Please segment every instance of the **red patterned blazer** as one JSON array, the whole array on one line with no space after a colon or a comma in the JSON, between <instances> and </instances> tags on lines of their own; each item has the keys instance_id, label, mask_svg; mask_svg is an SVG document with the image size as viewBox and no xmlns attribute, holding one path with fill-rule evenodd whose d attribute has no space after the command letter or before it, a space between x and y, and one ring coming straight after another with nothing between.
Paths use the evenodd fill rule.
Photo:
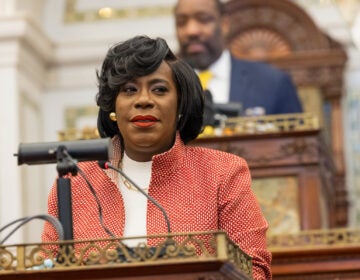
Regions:
<instances>
[{"instance_id":1,"label":"red patterned blazer","mask_svg":"<svg viewBox=\"0 0 360 280\"><path fill-rule=\"evenodd\" d=\"M240 246L245 252L253 257L253 271L254 279L271 279L270 265L271 261L271 254L266 247L266 232L268 225L262 213L256 198L251 189L251 177L247 164L244 159L228 153L200 147L185 146L177 134L174 146L168 151L153 157L151 180L148 193L163 206L169 216L172 232L176 233L217 230L224 230L232 240ZM102 206L104 223L115 235L121 237L123 233L125 217L123 200L117 184L119 175L113 170L103 170L94 162L83 162L78 165L87 175L96 192ZM72 193L73 221L74 239L92 239L109 237L100 224L97 203L81 175L71 177ZM168 233L163 215L159 209L150 202L147 203L147 235ZM56 185L53 185L48 198L48 213L57 217L57 202ZM57 241L57 235L49 223L45 223L42 238L43 242ZM114 166L118 166L120 159L120 148L119 139L115 136L113 140L114 148L114 156L111 161Z\"/></svg>"}]
</instances>

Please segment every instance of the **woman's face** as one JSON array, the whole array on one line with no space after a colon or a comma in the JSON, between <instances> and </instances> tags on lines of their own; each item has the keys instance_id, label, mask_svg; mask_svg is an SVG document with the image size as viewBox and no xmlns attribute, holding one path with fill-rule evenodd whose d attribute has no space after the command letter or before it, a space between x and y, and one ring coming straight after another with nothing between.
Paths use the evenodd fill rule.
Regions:
<instances>
[{"instance_id":1,"label":"woman's face","mask_svg":"<svg viewBox=\"0 0 360 280\"><path fill-rule=\"evenodd\" d=\"M178 118L177 105L178 107L176 86L174 82L171 69L166 62L162 62L158 69L151 74L136 79L127 83L121 88L116 100L116 108L117 124L124 140L125 151L128 156L134 160L139 161L147 161L151 160L152 156L167 151L172 147L174 140Z\"/></svg>"}]
</instances>

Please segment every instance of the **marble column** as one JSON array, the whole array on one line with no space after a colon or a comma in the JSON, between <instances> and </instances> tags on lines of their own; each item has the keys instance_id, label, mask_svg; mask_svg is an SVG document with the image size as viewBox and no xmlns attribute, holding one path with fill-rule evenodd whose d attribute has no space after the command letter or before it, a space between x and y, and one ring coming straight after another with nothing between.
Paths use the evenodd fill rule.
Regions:
<instances>
[{"instance_id":1,"label":"marble column","mask_svg":"<svg viewBox=\"0 0 360 280\"><path fill-rule=\"evenodd\" d=\"M18 13L9 11L12 7L10 2L7 8L8 13L0 13L0 91L1 95L0 110L0 156L0 227L16 219L27 215L38 214L44 210L39 208L39 201L44 200L42 192L41 178L42 171L41 167L33 166L18 166L14 153L17 153L19 143L24 142L40 141L42 137L42 99L46 77L46 72L51 60L53 49L50 41L36 22L25 13ZM13 236L7 243L14 243L32 241L31 232L38 236L37 230L30 230L26 226ZM7 234L2 234L2 238Z\"/></svg>"}]
</instances>

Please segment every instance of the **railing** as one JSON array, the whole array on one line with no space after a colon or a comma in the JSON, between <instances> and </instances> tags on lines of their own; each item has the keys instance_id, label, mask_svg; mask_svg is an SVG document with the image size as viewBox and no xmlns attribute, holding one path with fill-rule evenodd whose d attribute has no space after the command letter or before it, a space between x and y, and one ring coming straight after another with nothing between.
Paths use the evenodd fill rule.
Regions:
<instances>
[{"instance_id":1,"label":"railing","mask_svg":"<svg viewBox=\"0 0 360 280\"><path fill-rule=\"evenodd\" d=\"M61 269L69 269L73 268L80 269L86 268L90 266L126 266L146 263L152 264L180 263L185 261L197 262L213 260L218 260L230 262L242 272L252 279L252 259L230 240L224 232L202 232L200 233L190 233L146 236L147 243L140 243L135 247L130 247L125 244L127 240L145 238L141 237L110 239L104 239L42 243L0 246L0 275L19 272L34 269L38 270Z\"/></svg>"},{"instance_id":2,"label":"railing","mask_svg":"<svg viewBox=\"0 0 360 280\"><path fill-rule=\"evenodd\" d=\"M316 115L311 113L303 113L299 114L288 114L270 115L251 117L239 117L229 118L225 120L222 130L222 134L229 135L253 134L270 133L275 133L293 131L301 131L319 129L319 123L318 119Z\"/></svg>"},{"instance_id":3,"label":"railing","mask_svg":"<svg viewBox=\"0 0 360 280\"><path fill-rule=\"evenodd\" d=\"M310 248L316 249L317 248L329 248L344 247L348 246L350 247L355 245L360 246L360 229L337 228L339 229L326 229L312 230L302 231L297 234L283 234L270 236L267 238L268 248L272 251L282 251L290 249L295 250Z\"/></svg>"},{"instance_id":4,"label":"railing","mask_svg":"<svg viewBox=\"0 0 360 280\"><path fill-rule=\"evenodd\" d=\"M286 114L270 115L251 117L242 117L224 118L219 127L206 127L203 132L199 137L219 136L228 135L242 135L251 134L274 133L293 131L297 131L314 130L319 129L319 121L317 116L312 113L301 113L297 114ZM95 139L100 137L96 127L85 127L83 128L69 128L58 132L58 137L59 141L86 139Z\"/></svg>"}]
</instances>

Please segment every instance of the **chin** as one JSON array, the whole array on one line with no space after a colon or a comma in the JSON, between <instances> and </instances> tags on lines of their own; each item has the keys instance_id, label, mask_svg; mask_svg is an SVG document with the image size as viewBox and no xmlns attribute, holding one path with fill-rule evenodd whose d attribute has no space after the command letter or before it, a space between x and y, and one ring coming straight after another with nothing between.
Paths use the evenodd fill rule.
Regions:
<instances>
[{"instance_id":1,"label":"chin","mask_svg":"<svg viewBox=\"0 0 360 280\"><path fill-rule=\"evenodd\" d=\"M204 53L198 54L190 55L187 60L188 63L194 68L201 69L205 69L208 67L209 63L209 61L206 54Z\"/></svg>"}]
</instances>

